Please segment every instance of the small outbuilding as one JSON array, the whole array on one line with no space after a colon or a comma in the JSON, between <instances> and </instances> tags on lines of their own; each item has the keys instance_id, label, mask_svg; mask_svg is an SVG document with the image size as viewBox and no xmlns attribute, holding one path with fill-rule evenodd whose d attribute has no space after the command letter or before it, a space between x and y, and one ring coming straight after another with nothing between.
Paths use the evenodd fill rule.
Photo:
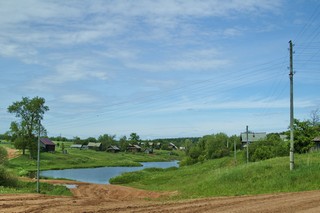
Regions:
<instances>
[{"instance_id":1,"label":"small outbuilding","mask_svg":"<svg viewBox=\"0 0 320 213\"><path fill-rule=\"evenodd\" d=\"M77 149L82 149L82 146L84 145L80 144L74 144L70 146L70 148Z\"/></svg>"},{"instance_id":2,"label":"small outbuilding","mask_svg":"<svg viewBox=\"0 0 320 213\"><path fill-rule=\"evenodd\" d=\"M253 142L260 141L258 140L263 140L267 138L267 136L266 132L258 132L256 133L252 132L248 132L248 134L246 132L242 133L241 134L241 138L242 146L245 147L246 147L248 141L249 144ZM248 135L248 139L247 136L247 134Z\"/></svg>"},{"instance_id":3,"label":"small outbuilding","mask_svg":"<svg viewBox=\"0 0 320 213\"><path fill-rule=\"evenodd\" d=\"M320 148L320 136L316 137L313 139L313 140L315 144L315 149L319 150Z\"/></svg>"},{"instance_id":4,"label":"small outbuilding","mask_svg":"<svg viewBox=\"0 0 320 213\"><path fill-rule=\"evenodd\" d=\"M41 138L40 141L40 145L42 150L46 152L54 152L55 150L55 145L50 139L46 138Z\"/></svg>"},{"instance_id":5,"label":"small outbuilding","mask_svg":"<svg viewBox=\"0 0 320 213\"><path fill-rule=\"evenodd\" d=\"M110 145L107 149L108 153L109 152L115 153L120 152L120 148L116 146Z\"/></svg>"},{"instance_id":6,"label":"small outbuilding","mask_svg":"<svg viewBox=\"0 0 320 213\"><path fill-rule=\"evenodd\" d=\"M129 144L128 148L127 146L127 151L132 152L141 152L141 147L137 145L133 145Z\"/></svg>"},{"instance_id":7,"label":"small outbuilding","mask_svg":"<svg viewBox=\"0 0 320 213\"><path fill-rule=\"evenodd\" d=\"M89 142L87 146L89 150L90 149L95 150L97 151L100 151L102 146L102 144L101 143Z\"/></svg>"},{"instance_id":8,"label":"small outbuilding","mask_svg":"<svg viewBox=\"0 0 320 213\"><path fill-rule=\"evenodd\" d=\"M174 150L178 150L178 147L174 144L170 142L168 146L169 149Z\"/></svg>"}]
</instances>

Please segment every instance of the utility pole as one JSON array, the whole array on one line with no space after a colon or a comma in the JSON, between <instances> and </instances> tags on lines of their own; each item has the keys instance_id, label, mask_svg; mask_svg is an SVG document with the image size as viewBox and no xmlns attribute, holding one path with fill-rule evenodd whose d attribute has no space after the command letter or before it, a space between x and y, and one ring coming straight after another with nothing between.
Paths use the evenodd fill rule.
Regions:
<instances>
[{"instance_id":1,"label":"utility pole","mask_svg":"<svg viewBox=\"0 0 320 213\"><path fill-rule=\"evenodd\" d=\"M293 97L293 74L294 76L293 69L293 45L291 39L289 42L290 60L290 72L289 76L290 80L290 170L293 170L294 168L294 132L293 128L294 116Z\"/></svg>"},{"instance_id":2,"label":"utility pole","mask_svg":"<svg viewBox=\"0 0 320 213\"><path fill-rule=\"evenodd\" d=\"M236 141L234 138L234 158L235 164L237 164L236 151Z\"/></svg>"},{"instance_id":3,"label":"utility pole","mask_svg":"<svg viewBox=\"0 0 320 213\"><path fill-rule=\"evenodd\" d=\"M39 175L40 171L40 139L41 123L39 118L38 126L39 124L38 134L38 138L37 153L37 193L40 193Z\"/></svg>"},{"instance_id":4,"label":"utility pole","mask_svg":"<svg viewBox=\"0 0 320 213\"><path fill-rule=\"evenodd\" d=\"M247 141L246 142L247 148L246 146L247 150L245 151L247 151L246 155L247 153L247 163L249 163L249 145L248 132L248 126L246 126L246 135Z\"/></svg>"}]
</instances>

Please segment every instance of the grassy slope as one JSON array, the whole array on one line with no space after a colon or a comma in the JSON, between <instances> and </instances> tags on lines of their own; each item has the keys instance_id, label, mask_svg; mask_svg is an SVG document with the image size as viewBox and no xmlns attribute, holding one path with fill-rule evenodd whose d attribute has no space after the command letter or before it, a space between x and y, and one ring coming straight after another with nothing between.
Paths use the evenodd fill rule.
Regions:
<instances>
[{"instance_id":1,"label":"grassy slope","mask_svg":"<svg viewBox=\"0 0 320 213\"><path fill-rule=\"evenodd\" d=\"M289 170L289 157L276 158L264 161L234 166L233 158L226 158L208 161L194 165L184 167L177 169L152 169L140 171L132 173L127 173L111 180L111 183L117 183L144 189L166 191L179 191L179 196L175 198L193 198L213 196L239 195L284 192L302 191L307 190L316 190L320 189L320 163L319 161L320 153L311 153L313 154L296 155L296 167L294 171Z\"/></svg>"}]
</instances>

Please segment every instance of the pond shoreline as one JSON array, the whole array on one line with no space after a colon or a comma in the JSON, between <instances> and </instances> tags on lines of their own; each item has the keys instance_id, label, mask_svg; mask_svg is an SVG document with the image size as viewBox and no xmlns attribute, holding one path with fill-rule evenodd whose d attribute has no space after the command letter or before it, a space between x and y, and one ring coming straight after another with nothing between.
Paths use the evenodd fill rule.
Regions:
<instances>
[{"instance_id":1,"label":"pond shoreline","mask_svg":"<svg viewBox=\"0 0 320 213\"><path fill-rule=\"evenodd\" d=\"M136 171L141 170L147 168L161 168L163 169L171 167L179 167L179 161L170 161L168 162L141 162L142 166L136 167L107 167L85 168L66 169L58 170L45 170L40 172L40 176L43 178L65 179L97 184L109 184L109 180L114 177L121 175L123 173Z\"/></svg>"}]
</instances>

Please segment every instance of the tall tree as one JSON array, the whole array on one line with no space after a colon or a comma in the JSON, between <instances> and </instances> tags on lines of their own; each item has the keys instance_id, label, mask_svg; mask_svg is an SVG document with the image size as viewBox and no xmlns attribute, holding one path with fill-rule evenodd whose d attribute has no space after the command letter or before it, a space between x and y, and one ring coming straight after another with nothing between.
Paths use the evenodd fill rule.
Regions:
<instances>
[{"instance_id":1,"label":"tall tree","mask_svg":"<svg viewBox=\"0 0 320 213\"><path fill-rule=\"evenodd\" d=\"M29 149L31 158L35 154L36 142L35 138L40 128L42 134L46 134L45 128L42 126L41 121L45 112L49 110L49 107L45 105L45 99L40 97L35 97L31 99L27 97L23 97L21 101L17 101L8 107L8 112L13 114L20 119L18 122L12 122L11 126L11 130L18 136L19 140L25 141L26 145Z\"/></svg>"},{"instance_id":2,"label":"tall tree","mask_svg":"<svg viewBox=\"0 0 320 213\"><path fill-rule=\"evenodd\" d=\"M138 134L136 133L131 133L130 136L129 141L132 143L138 143L140 140L140 138Z\"/></svg>"}]
</instances>

